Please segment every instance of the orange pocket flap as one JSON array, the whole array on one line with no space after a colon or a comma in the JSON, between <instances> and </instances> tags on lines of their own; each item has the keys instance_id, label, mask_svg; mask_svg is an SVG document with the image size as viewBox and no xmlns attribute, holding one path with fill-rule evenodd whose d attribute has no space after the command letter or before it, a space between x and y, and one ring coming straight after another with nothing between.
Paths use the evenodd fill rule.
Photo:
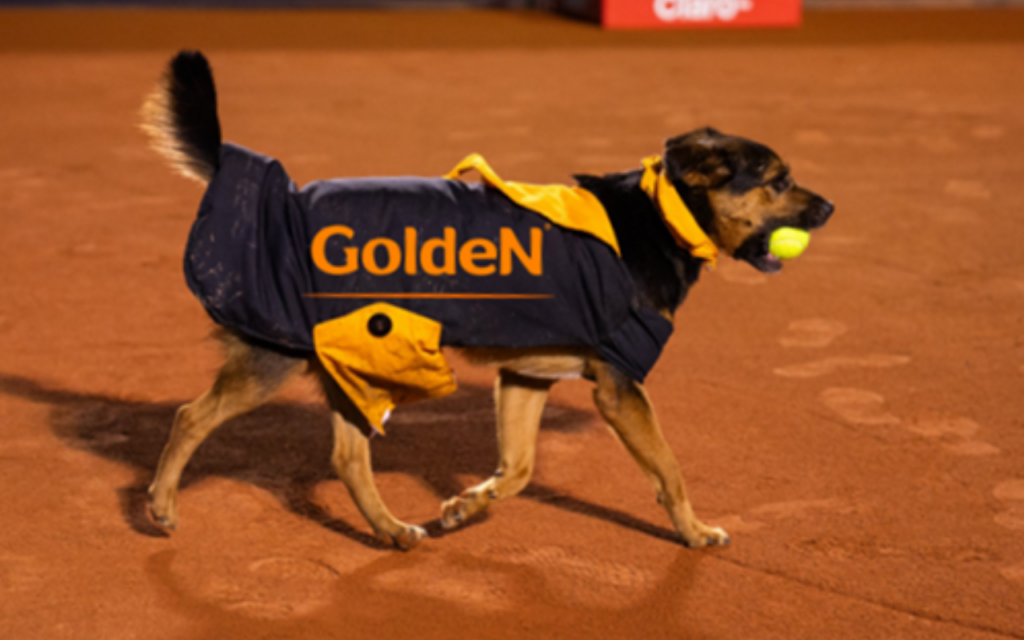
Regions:
<instances>
[{"instance_id":1,"label":"orange pocket flap","mask_svg":"<svg viewBox=\"0 0 1024 640\"><path fill-rule=\"evenodd\" d=\"M374 429L383 434L383 425L391 411L398 404L446 395L458 387L440 348L442 326L434 320L386 303L375 303L335 319L316 325L313 330L314 345L319 359L327 371L364 415Z\"/></svg>"}]
</instances>

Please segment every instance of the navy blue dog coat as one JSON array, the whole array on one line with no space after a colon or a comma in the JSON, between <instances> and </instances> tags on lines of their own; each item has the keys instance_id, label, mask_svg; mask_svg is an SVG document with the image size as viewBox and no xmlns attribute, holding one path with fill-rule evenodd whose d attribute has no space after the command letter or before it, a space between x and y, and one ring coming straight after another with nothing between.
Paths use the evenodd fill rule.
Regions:
<instances>
[{"instance_id":1,"label":"navy blue dog coat","mask_svg":"<svg viewBox=\"0 0 1024 640\"><path fill-rule=\"evenodd\" d=\"M638 382L644 380L672 332L672 323L654 311L639 306L633 282L622 261L605 211L593 195L577 187L541 187L502 182L478 156L470 157L487 182L471 184L448 178L376 178L318 181L299 190L277 161L232 144L222 145L219 168L205 194L188 241L184 265L188 285L215 321L259 342L301 352L316 352L324 366L378 431L395 403L450 393L456 387L440 347L588 347Z\"/></svg>"}]
</instances>

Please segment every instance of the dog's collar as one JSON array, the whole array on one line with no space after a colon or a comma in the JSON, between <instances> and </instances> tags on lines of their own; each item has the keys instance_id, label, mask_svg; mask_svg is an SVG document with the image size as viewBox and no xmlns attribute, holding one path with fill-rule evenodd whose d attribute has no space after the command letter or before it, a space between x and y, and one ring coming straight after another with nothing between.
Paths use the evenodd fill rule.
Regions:
<instances>
[{"instance_id":1,"label":"dog's collar","mask_svg":"<svg viewBox=\"0 0 1024 640\"><path fill-rule=\"evenodd\" d=\"M701 228L675 188L665 174L661 156L650 156L642 160L644 171L640 185L654 203L678 245L688 251L695 257L706 261L711 268L715 267L719 250Z\"/></svg>"}]
</instances>

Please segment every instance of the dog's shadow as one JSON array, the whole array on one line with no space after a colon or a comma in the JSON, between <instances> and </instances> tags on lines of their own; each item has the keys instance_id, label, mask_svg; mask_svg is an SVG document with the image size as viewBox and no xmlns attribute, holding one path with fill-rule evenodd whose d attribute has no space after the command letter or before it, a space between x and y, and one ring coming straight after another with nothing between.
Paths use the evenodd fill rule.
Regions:
<instances>
[{"instance_id":1,"label":"dog's shadow","mask_svg":"<svg viewBox=\"0 0 1024 640\"><path fill-rule=\"evenodd\" d=\"M294 402L271 402L218 428L195 453L182 476L181 489L213 475L251 483L275 495L287 509L368 546L380 545L372 535L334 516L310 498L314 486L336 477L328 459L333 446L327 406ZM126 465L136 472L135 482L119 490L124 519L136 532L153 536L167 535L147 518L147 489L180 402L141 402L56 388L22 377L0 374L0 392L51 407L50 427L65 444ZM372 442L374 471L403 473L421 479L442 500L464 489L457 475L489 476L497 460L492 389L463 383L455 394L439 400L414 404L397 411L388 424L388 435ZM626 513L581 500L533 482L521 495L560 508L621 525L661 539L679 541L676 532L647 523ZM590 413L551 402L545 411L541 429L568 432L582 430L593 418ZM432 537L443 534L438 520L424 525Z\"/></svg>"}]
</instances>

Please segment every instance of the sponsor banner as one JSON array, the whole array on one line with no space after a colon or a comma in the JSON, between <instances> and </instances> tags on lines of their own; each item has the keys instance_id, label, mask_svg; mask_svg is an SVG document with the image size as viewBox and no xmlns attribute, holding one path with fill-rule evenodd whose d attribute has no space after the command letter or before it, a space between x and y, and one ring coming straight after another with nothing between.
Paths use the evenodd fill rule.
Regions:
<instances>
[{"instance_id":1,"label":"sponsor banner","mask_svg":"<svg viewBox=\"0 0 1024 640\"><path fill-rule=\"evenodd\" d=\"M798 27L801 20L801 0L603 0L602 25L607 28L711 28L734 27Z\"/></svg>"}]
</instances>

